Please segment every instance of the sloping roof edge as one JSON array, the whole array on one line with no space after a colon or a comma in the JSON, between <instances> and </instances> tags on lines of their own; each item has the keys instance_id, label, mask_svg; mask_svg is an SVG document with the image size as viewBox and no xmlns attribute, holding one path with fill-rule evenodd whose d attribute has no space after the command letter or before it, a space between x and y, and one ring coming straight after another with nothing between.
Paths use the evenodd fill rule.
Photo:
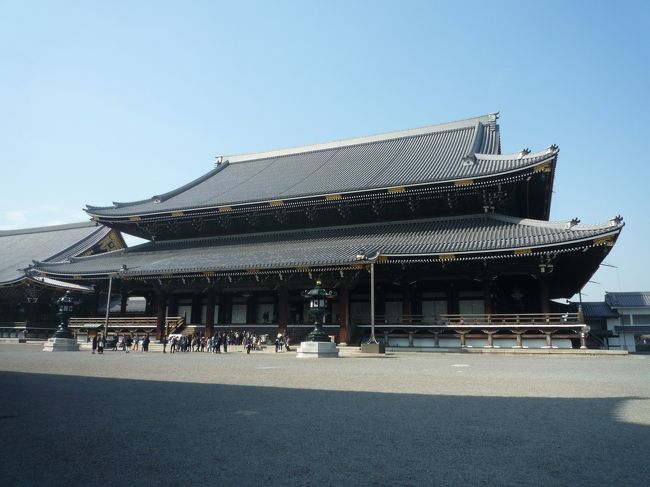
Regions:
<instances>
[{"instance_id":1,"label":"sloping roof edge","mask_svg":"<svg viewBox=\"0 0 650 487\"><path fill-rule=\"evenodd\" d=\"M385 141L400 138L453 130L472 127L480 123L486 124L495 124L498 117L498 112L494 112L485 115L444 123L425 126L409 129L388 132L365 136L342 139L321 143L303 145L274 150L230 155L219 156L224 162L234 163L249 162L255 160L316 151L364 144L381 141Z\"/></svg>"},{"instance_id":2,"label":"sloping roof edge","mask_svg":"<svg viewBox=\"0 0 650 487\"><path fill-rule=\"evenodd\" d=\"M633 308L650 307L650 292L644 292L605 292L605 301L611 308Z\"/></svg>"},{"instance_id":3,"label":"sloping roof edge","mask_svg":"<svg viewBox=\"0 0 650 487\"><path fill-rule=\"evenodd\" d=\"M113 216L120 217L124 215L101 214L115 210L150 203L160 203L189 190L211 178L230 164L252 162L260 159L275 158L287 155L292 155L364 144L395 139L475 127L483 125L497 127L498 111L486 115L445 123L361 137L347 139L317 144L298 146L291 148L245 154L217 157L216 167L207 173L176 189L150 198L129 202L115 202L110 206L96 206L87 204L84 211L93 217ZM479 148L481 139L480 130L476 130L472 145L474 150ZM151 214L164 213L168 211L153 211L146 212L140 211L135 214ZM263 203L270 200L249 201L247 204ZM293 198L311 197L318 196L310 194ZM282 198L278 195L270 199ZM232 204L245 203L233 201ZM191 208L179 208L179 210ZM337 190L337 194L342 192Z\"/></svg>"},{"instance_id":4,"label":"sloping roof edge","mask_svg":"<svg viewBox=\"0 0 650 487\"><path fill-rule=\"evenodd\" d=\"M59 231L80 228L97 226L96 222L89 221L81 222L66 224L37 227L9 230L0 230L0 237L8 236L23 235Z\"/></svg>"},{"instance_id":5,"label":"sloping roof edge","mask_svg":"<svg viewBox=\"0 0 650 487\"><path fill-rule=\"evenodd\" d=\"M44 263L37 266L36 271L48 275L61 276L108 275L117 272L122 265L129 264L125 275L139 275L140 271L130 261L134 259L138 260L138 253L143 252L143 256L153 253L171 251L194 252L203 247L208 248L221 245L225 248L255 242L255 235L268 237L269 233L252 234L178 240L144 244L131 248L99 255L71 259L72 267L61 273L67 267L58 263ZM470 246L450 248L444 244L436 248L432 248L425 252L418 252L423 242L409 246L396 254L388 249L395 244L387 241L385 249L375 241L377 255L395 259L414 259L453 254L459 259L470 260L493 254L497 257L509 256L532 255L550 252L565 252L564 247L583 244L587 246L606 245L605 239L611 239L612 245L623 226L620 222L612 227L609 222L600 226L589 225L586 233L570 238L571 230L566 227L551 224L547 227L570 236L553 242L545 243L535 242L534 238L529 242L522 242L520 246L495 246L477 249ZM379 235L390 234L390 226L394 223L396 236L413 230L404 226L459 220L463 220L468 217L413 220L406 222L397 222L331 227L313 230L320 235L320 240L331 242L334 234L341 230L345 236L347 230L361 231L365 227L380 226L379 233L369 230L368 235ZM301 236L305 230L289 230L275 233L276 238L269 241L259 242L261 247L277 245L278 242L294 242L296 236ZM354 264L356 252L350 253L349 242L340 248L347 248L344 259L340 255L334 259L329 259L322 264L338 266ZM497 223L501 221L523 226L530 226L518 219L507 217L481 214L473 216L482 219L490 218ZM108 266L92 265L85 270L81 270L95 259L112 259L114 262ZM286 267L281 265L274 267L265 263L263 269L278 269ZM309 259L303 262L322 262ZM248 263L240 269L249 268ZM241 267L232 267L233 272ZM366 241L360 234L361 241ZM81 268L74 264L82 264ZM330 244L326 248L333 248Z\"/></svg>"},{"instance_id":6,"label":"sloping roof edge","mask_svg":"<svg viewBox=\"0 0 650 487\"><path fill-rule=\"evenodd\" d=\"M143 216L164 215L177 210L182 211L205 211L217 209L225 206L229 208L243 207L265 204L279 199L285 202L307 200L335 195L348 195L372 193L385 190L389 190L395 186L378 186L370 188L357 189L332 193L318 193L296 196L280 197L260 200L236 202L215 205L179 207L172 210L167 209L158 211L135 212L131 214L101 214L102 210L112 210L148 202L153 202L157 198L130 203L119 203L119 206L101 207L92 207L87 205L86 212L98 221L114 218L122 220L128 219L134 215ZM500 155L492 155L476 154L476 159L489 161L518 159L522 160L522 165L516 168L482 175L473 176L469 179L479 182L493 178L510 177L514 174L519 173L549 162L553 163L557 156L557 151L549 149L544 150L529 154L523 157L519 157L519 153ZM415 188L444 185L466 180L462 177L421 183L403 184L401 186L405 188ZM201 182L217 173L216 169L194 181L165 195L167 198L177 195ZM224 169L229 163L222 163Z\"/></svg>"}]
</instances>

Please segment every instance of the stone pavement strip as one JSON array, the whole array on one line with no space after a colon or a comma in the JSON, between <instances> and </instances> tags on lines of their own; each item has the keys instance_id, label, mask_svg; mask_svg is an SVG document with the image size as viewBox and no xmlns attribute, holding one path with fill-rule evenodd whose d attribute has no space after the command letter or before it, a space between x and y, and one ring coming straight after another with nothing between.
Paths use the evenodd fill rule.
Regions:
<instances>
[{"instance_id":1,"label":"stone pavement strip","mask_svg":"<svg viewBox=\"0 0 650 487\"><path fill-rule=\"evenodd\" d=\"M647 485L650 474L647 452L650 448L650 356L586 356L396 353L369 357L352 351L337 359L298 360L293 352L254 352L249 355L234 347L228 354L107 352L102 357L86 352L43 353L37 344L0 344L0 485L16 486L159 485L279 485L286 486L369 485L548 486Z\"/></svg>"}]
</instances>

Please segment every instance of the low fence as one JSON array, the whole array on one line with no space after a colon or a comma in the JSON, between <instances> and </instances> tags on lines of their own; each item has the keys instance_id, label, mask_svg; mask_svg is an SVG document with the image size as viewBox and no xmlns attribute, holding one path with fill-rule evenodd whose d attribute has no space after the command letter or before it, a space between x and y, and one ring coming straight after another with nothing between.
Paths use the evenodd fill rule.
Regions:
<instances>
[{"instance_id":1,"label":"low fence","mask_svg":"<svg viewBox=\"0 0 650 487\"><path fill-rule=\"evenodd\" d=\"M33 326L35 327L30 326L25 323L0 323L0 338L16 339L21 340L45 340L52 336L56 330L54 327Z\"/></svg>"},{"instance_id":2,"label":"low fence","mask_svg":"<svg viewBox=\"0 0 650 487\"><path fill-rule=\"evenodd\" d=\"M108 333L131 333L135 332L152 333L156 331L158 318L155 316L149 317L109 317L108 324ZM69 319L69 327L71 331L79 333L103 330L106 322L104 317L74 317ZM167 317L165 327L167 334L172 333L185 326L185 317Z\"/></svg>"},{"instance_id":3,"label":"low fence","mask_svg":"<svg viewBox=\"0 0 650 487\"><path fill-rule=\"evenodd\" d=\"M383 316L376 317L375 325L376 335L389 345L392 340L402 346L414 347L416 340L422 342L423 337L434 349L453 343L462 348L469 346L471 341L487 348L495 348L495 339L502 344L507 344L515 348L525 348L525 341L542 341L541 348L554 348L554 340L563 340L563 346L577 342L581 348L586 348L586 338L590 328L582 322L580 313L546 313L540 314L442 314L439 319L428 319L420 315L406 315L398 319L389 319ZM357 329L368 335L371 325L367 323L360 323L355 325Z\"/></svg>"}]
</instances>

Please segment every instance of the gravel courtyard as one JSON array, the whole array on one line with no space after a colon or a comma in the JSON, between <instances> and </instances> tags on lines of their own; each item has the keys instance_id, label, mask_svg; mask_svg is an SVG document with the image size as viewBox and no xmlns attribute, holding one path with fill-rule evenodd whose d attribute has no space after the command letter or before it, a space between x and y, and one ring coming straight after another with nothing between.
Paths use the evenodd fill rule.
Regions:
<instances>
[{"instance_id":1,"label":"gravel courtyard","mask_svg":"<svg viewBox=\"0 0 650 487\"><path fill-rule=\"evenodd\" d=\"M483 486L564 485L568 486L647 485L650 481L650 356L517 356L429 353L398 353L381 357L346 353L340 359L297 360L294 353L254 352L248 356L235 347L228 354L112 352L100 356L85 352L43 353L40 346L0 344L0 381L1 485L203 485L359 485L478 485Z\"/></svg>"}]
</instances>

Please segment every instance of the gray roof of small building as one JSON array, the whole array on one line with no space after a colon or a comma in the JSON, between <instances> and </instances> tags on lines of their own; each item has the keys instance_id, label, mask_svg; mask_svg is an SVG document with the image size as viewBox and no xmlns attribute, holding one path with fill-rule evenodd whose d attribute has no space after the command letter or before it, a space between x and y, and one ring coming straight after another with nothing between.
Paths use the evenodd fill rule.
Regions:
<instances>
[{"instance_id":1,"label":"gray roof of small building","mask_svg":"<svg viewBox=\"0 0 650 487\"><path fill-rule=\"evenodd\" d=\"M590 318L597 319L616 318L619 316L617 312L611 309L609 305L605 302L571 302L572 306L576 308L581 305L585 318L589 319Z\"/></svg>"},{"instance_id":2,"label":"gray roof of small building","mask_svg":"<svg viewBox=\"0 0 650 487\"><path fill-rule=\"evenodd\" d=\"M353 264L361 252L370 257L377 253L394 259L445 254L474 254L523 249L543 249L549 246L585 241L590 244L592 239L620 232L623 224L577 225L570 228L567 222L556 223L491 214L470 215L470 216L391 222L224 236L148 243L126 249L95 256L74 258L68 263L40 263L36 269L49 275L62 276L104 275L116 272L126 265L126 276L238 271L337 266Z\"/></svg>"},{"instance_id":3,"label":"gray roof of small building","mask_svg":"<svg viewBox=\"0 0 650 487\"><path fill-rule=\"evenodd\" d=\"M19 280L25 277L23 269L28 267L34 260L43 261L51 261L62 260L80 253L91 247L110 232L110 228L99 226L91 222L80 222L71 224L5 231L0 231L0 284L8 284Z\"/></svg>"},{"instance_id":4,"label":"gray roof of small building","mask_svg":"<svg viewBox=\"0 0 650 487\"><path fill-rule=\"evenodd\" d=\"M650 292L607 292L605 295L605 300L610 307L614 308L641 307L650 307Z\"/></svg>"},{"instance_id":5,"label":"gray roof of small building","mask_svg":"<svg viewBox=\"0 0 650 487\"><path fill-rule=\"evenodd\" d=\"M236 156L223 156L215 169L176 190L144 200L127 203L116 203L107 207L86 206L88 214L101 217L121 217L161 213L184 210L264 202L316 196L467 179L506 173L531 166L554 157L557 152L555 147L536 153L525 151L510 155L500 155L500 139L496 113L456 122L373 136L282 150Z\"/></svg>"}]
</instances>

